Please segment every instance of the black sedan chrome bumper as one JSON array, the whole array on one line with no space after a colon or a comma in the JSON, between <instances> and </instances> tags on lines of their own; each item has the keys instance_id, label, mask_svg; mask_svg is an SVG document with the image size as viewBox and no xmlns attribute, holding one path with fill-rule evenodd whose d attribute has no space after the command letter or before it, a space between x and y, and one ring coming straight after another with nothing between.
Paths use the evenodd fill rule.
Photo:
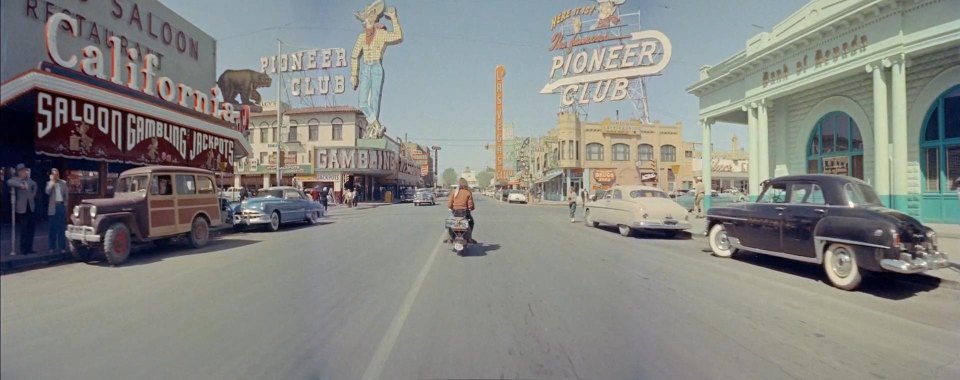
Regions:
<instances>
[{"instance_id":1,"label":"black sedan chrome bumper","mask_svg":"<svg viewBox=\"0 0 960 380\"><path fill-rule=\"evenodd\" d=\"M941 252L934 252L923 255L919 255L915 258L907 252L902 252L899 259L882 259L880 264L883 269L894 272L906 274L918 273L936 269L947 268L949 264L947 253Z\"/></svg>"}]
</instances>

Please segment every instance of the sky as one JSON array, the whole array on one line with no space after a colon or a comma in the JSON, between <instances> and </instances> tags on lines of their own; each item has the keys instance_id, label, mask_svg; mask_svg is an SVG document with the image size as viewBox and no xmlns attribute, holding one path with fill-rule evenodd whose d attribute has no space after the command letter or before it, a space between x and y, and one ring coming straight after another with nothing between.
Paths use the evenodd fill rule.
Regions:
<instances>
[{"instance_id":1,"label":"sky","mask_svg":"<svg viewBox=\"0 0 960 380\"><path fill-rule=\"evenodd\" d=\"M561 96L539 94L540 89L547 84L553 53L548 50L553 32L549 25L554 15L566 9L595 4L593 0L386 0L386 7L395 7L405 36L402 43L387 48L383 62L385 74L380 118L389 135L428 145L441 145L440 168L486 167L494 164L495 112L495 68L499 63L506 67L503 101L504 123L513 125L517 136L541 136L554 127ZM662 74L646 80L651 119L667 124L682 123L684 140L700 142L701 131L697 123L698 99L684 90L697 81L700 66L716 64L744 49L747 38L768 30L807 3L801 0L751 0L725 1L703 0L628 0L620 8L621 14L639 12L643 29L661 30L670 40L673 48L672 60ZM217 40L217 74L227 69L259 69L260 56L277 55L279 38L284 54L304 49L345 48L348 56L362 27L353 15L369 2L356 0L159 0ZM587 119L593 121L619 117L623 119L637 116L632 103L626 100L589 105ZM728 149L735 133L745 145L747 139L745 125L716 124L712 133L716 149ZM332 97L313 99L313 104L357 105L357 94L349 85L349 68L339 68L330 73L347 77L347 92ZM275 100L277 88L260 89L264 101ZM284 96L295 107L306 106L310 103Z\"/></svg>"}]
</instances>

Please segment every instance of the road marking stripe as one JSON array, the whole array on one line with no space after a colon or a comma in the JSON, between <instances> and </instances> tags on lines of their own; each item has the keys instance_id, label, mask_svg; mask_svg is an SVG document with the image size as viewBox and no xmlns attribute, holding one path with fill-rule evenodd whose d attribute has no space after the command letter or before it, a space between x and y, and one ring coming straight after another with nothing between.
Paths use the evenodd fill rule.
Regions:
<instances>
[{"instance_id":1,"label":"road marking stripe","mask_svg":"<svg viewBox=\"0 0 960 380\"><path fill-rule=\"evenodd\" d=\"M400 332L406 320L428 272L443 243L442 238L438 242L405 298L397 314L389 327L362 376L362 380L373 380L380 379L385 365L398 338ZM445 229L443 236L447 234Z\"/></svg>"}]
</instances>

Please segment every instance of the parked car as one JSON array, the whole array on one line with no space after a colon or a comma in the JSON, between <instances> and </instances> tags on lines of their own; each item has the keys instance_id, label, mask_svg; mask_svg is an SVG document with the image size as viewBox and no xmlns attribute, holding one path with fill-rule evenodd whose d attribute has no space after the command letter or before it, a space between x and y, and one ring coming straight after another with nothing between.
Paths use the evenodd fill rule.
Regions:
<instances>
[{"instance_id":1,"label":"parked car","mask_svg":"<svg viewBox=\"0 0 960 380\"><path fill-rule=\"evenodd\" d=\"M209 239L209 228L222 225L221 208L213 172L196 168L171 166L148 166L127 170L119 175L113 198L82 200L80 204L74 207L66 233L73 257L79 261L89 260L92 251L102 251L110 265L119 265L127 260L134 244L150 242L163 245L175 238L185 238L193 248L205 246Z\"/></svg>"},{"instance_id":2,"label":"parked car","mask_svg":"<svg viewBox=\"0 0 960 380\"><path fill-rule=\"evenodd\" d=\"M435 205L436 201L433 191L427 189L423 189L416 192L413 201L414 206L418 206L422 204L426 204Z\"/></svg>"},{"instance_id":3,"label":"parked car","mask_svg":"<svg viewBox=\"0 0 960 380\"><path fill-rule=\"evenodd\" d=\"M669 198L666 193L655 187L618 185L600 193L602 198L592 197L585 207L585 222L588 226L597 227L603 224L618 227L620 234L624 236L630 236L634 230L653 230L660 231L671 237L675 236L678 231L686 230L691 228L688 211Z\"/></svg>"},{"instance_id":4,"label":"parked car","mask_svg":"<svg viewBox=\"0 0 960 380\"><path fill-rule=\"evenodd\" d=\"M261 189L254 197L246 199L234 209L233 222L234 229L241 230L255 226L264 226L270 231L277 231L284 224L298 222L306 222L310 224L317 224L324 214L322 206L308 197L301 191L293 187L283 186L279 186Z\"/></svg>"},{"instance_id":5,"label":"parked car","mask_svg":"<svg viewBox=\"0 0 960 380\"><path fill-rule=\"evenodd\" d=\"M914 218L899 211L884 207L873 188L865 182L851 177L832 175L799 175L781 177L762 183L763 190L756 202L732 204L725 207L711 208L707 216L709 243L714 255L728 258L739 250L744 250L822 265L831 284L839 289L852 290L860 285L864 272L918 273L948 266L947 254L939 251L935 232Z\"/></svg>"},{"instance_id":6,"label":"parked car","mask_svg":"<svg viewBox=\"0 0 960 380\"><path fill-rule=\"evenodd\" d=\"M222 191L220 195L221 197L226 199L230 202L237 202L241 201L241 194L243 189L239 187L231 187Z\"/></svg>"},{"instance_id":7,"label":"parked car","mask_svg":"<svg viewBox=\"0 0 960 380\"><path fill-rule=\"evenodd\" d=\"M527 197L524 191L520 190L510 190L507 199L507 203L522 203L526 204L528 202Z\"/></svg>"},{"instance_id":8,"label":"parked car","mask_svg":"<svg viewBox=\"0 0 960 380\"><path fill-rule=\"evenodd\" d=\"M402 193L399 199L401 202L405 203L410 202L414 202L416 191L413 189L405 189Z\"/></svg>"},{"instance_id":9,"label":"parked car","mask_svg":"<svg viewBox=\"0 0 960 380\"><path fill-rule=\"evenodd\" d=\"M747 201L747 195L740 193L741 194L723 193L719 194L715 191L712 190L711 207L721 207L732 203L743 202ZM689 191L681 195L675 196L674 201L689 211L693 211L696 205L695 198L695 191Z\"/></svg>"}]
</instances>

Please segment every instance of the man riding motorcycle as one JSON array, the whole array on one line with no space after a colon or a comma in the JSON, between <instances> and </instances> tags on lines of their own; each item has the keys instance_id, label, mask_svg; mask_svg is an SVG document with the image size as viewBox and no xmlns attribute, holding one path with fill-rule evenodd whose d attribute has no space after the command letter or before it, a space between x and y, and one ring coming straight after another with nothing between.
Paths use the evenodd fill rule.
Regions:
<instances>
[{"instance_id":1,"label":"man riding motorcycle","mask_svg":"<svg viewBox=\"0 0 960 380\"><path fill-rule=\"evenodd\" d=\"M476 244L476 240L472 239L472 233L474 229L475 222L471 212L475 209L474 199L468 183L464 178L460 178L458 182L458 189L448 198L448 209L456 215L463 214L469 222L469 229L466 233L466 238L469 243ZM450 237L451 242L455 237L452 231L448 229L448 233Z\"/></svg>"}]
</instances>

